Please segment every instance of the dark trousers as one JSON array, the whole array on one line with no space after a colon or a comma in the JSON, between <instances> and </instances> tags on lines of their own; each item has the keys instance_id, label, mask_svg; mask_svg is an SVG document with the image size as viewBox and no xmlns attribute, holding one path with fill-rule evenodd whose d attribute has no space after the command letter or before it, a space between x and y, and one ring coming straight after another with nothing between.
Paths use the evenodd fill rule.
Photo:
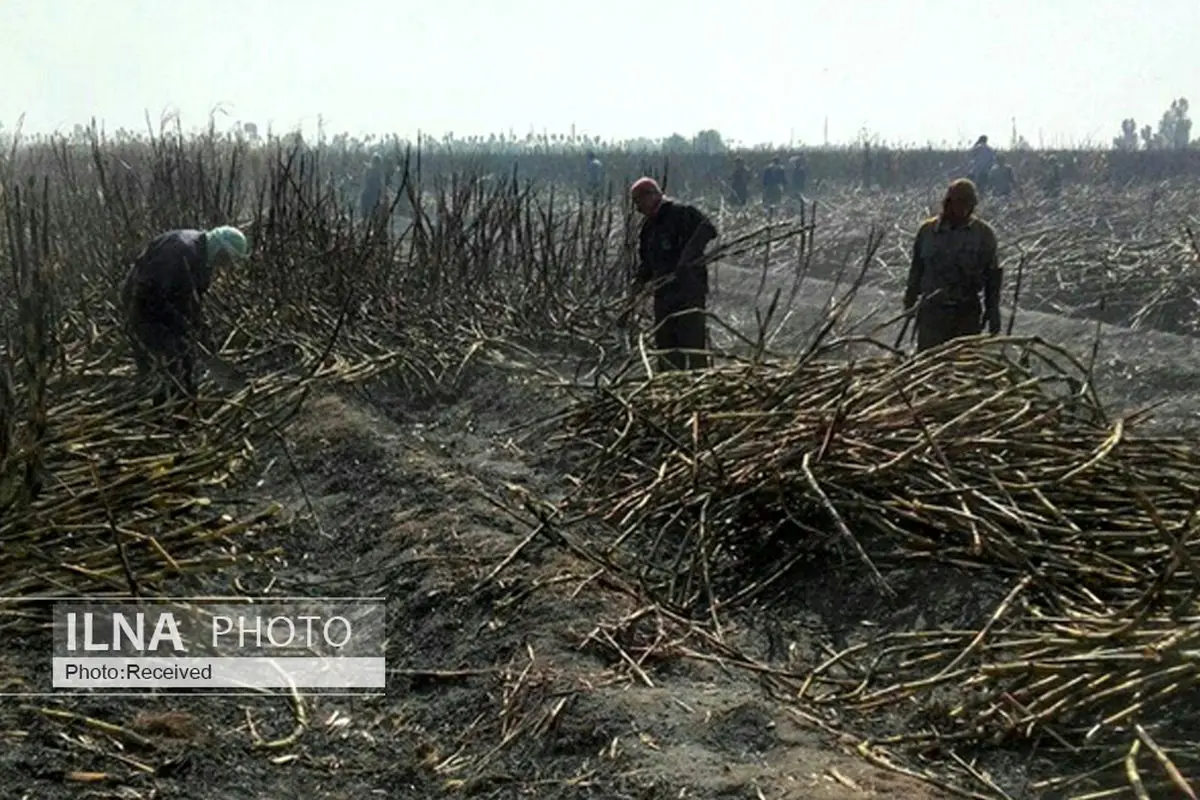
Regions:
<instances>
[{"instance_id":1,"label":"dark trousers","mask_svg":"<svg viewBox=\"0 0 1200 800\"><path fill-rule=\"evenodd\" d=\"M162 405L172 400L193 399L196 395L195 360L194 347L186 328L152 321L136 321L130 324L129 332L139 376L145 379L156 379L158 384L154 397L154 405Z\"/></svg>"},{"instance_id":2,"label":"dark trousers","mask_svg":"<svg viewBox=\"0 0 1200 800\"><path fill-rule=\"evenodd\" d=\"M917 313L917 351L922 352L957 338L981 334L983 330L982 306L976 302L959 305L937 305L923 306Z\"/></svg>"},{"instance_id":3,"label":"dark trousers","mask_svg":"<svg viewBox=\"0 0 1200 800\"><path fill-rule=\"evenodd\" d=\"M374 218L382 212L380 211L386 211L385 200L382 189L365 189L360 196L360 214L363 220L368 220Z\"/></svg>"},{"instance_id":4,"label":"dark trousers","mask_svg":"<svg viewBox=\"0 0 1200 800\"><path fill-rule=\"evenodd\" d=\"M707 352L686 352L685 351L707 351L707 318L704 312L704 302L689 306L661 305L656 303L655 312L656 323L655 336L655 349L663 351L659 358L659 367L661 371L700 369L706 368L709 362Z\"/></svg>"}]
</instances>

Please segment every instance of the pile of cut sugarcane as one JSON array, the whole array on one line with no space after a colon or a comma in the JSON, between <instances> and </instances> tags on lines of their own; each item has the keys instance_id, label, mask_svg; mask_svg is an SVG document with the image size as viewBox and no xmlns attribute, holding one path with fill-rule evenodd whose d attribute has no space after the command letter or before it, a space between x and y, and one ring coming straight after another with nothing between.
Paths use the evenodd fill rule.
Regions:
<instances>
[{"instance_id":1,"label":"pile of cut sugarcane","mask_svg":"<svg viewBox=\"0 0 1200 800\"><path fill-rule=\"evenodd\" d=\"M584 452L581 491L565 503L568 512L601 525L592 546L598 559L637 581L659 604L709 620L740 605L777 600L795 565L832 546L858 560L886 595L889 564L896 558L950 562L1008 582L1012 589L981 630L897 631L854 646L815 667L798 691L801 701L872 714L898 708L920 709L919 724L874 745L925 754L1023 738L1084 760L1095 774L1042 775L1035 789L1056 796L1147 796L1195 796L1186 781L1200 781L1200 737L1188 723L1200 709L1200 573L1192 566L1200 556L1200 451L1186 441L1140 436L1132 430L1137 419L1111 419L1089 388L1088 374L1069 355L1036 340L970 339L907 360L890 355L853 357L831 344L801 363L730 366L705 374L665 374L591 390L563 416L562 446ZM1115 770L1121 790L1089 795L1087 785L1115 786L1105 769Z\"/></svg>"},{"instance_id":2,"label":"pile of cut sugarcane","mask_svg":"<svg viewBox=\"0 0 1200 800\"><path fill-rule=\"evenodd\" d=\"M269 378L253 380L237 393L222 393L207 384L197 410L175 414L151 407L137 386L118 372L71 362L66 376L50 382L47 392L54 402L44 433L36 440L23 422L11 426L12 445L4 466L5 512L0 520L0 594L8 599L1 624L24 620L17 597L150 594L190 584L176 582L188 573L207 572L250 556L236 554L235 538L262 531L276 522L280 506L268 502L234 517L218 498L253 456L253 444L297 407L310 382ZM31 474L24 466L37 462Z\"/></svg>"},{"instance_id":3,"label":"pile of cut sugarcane","mask_svg":"<svg viewBox=\"0 0 1200 800\"><path fill-rule=\"evenodd\" d=\"M315 309L308 319L275 337L276 358L251 345L224 348L219 359L238 375L237 385L223 385L219 375L203 380L196 407L152 408L148 385L133 377L133 368L116 325L100 330L92 343L70 342L63 349L61 364L29 355L5 368L0 418L0 587L0 628L42 619L31 604L57 596L117 596L207 592L195 579L230 565L273 556L268 549L247 546L243 540L287 523L277 502L231 503L239 481L255 458L255 448L277 444L280 430L315 386L360 382L422 355L417 347L406 353L362 342L370 333L333 338L338 321L319 318ZM32 392L29 363L45 378Z\"/></svg>"}]
</instances>

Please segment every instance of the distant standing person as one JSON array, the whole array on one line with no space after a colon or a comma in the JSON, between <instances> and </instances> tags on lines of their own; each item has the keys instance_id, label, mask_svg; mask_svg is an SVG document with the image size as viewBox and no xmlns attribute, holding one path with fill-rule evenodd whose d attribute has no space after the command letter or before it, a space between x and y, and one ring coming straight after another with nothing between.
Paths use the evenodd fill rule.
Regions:
<instances>
[{"instance_id":1,"label":"distant standing person","mask_svg":"<svg viewBox=\"0 0 1200 800\"><path fill-rule=\"evenodd\" d=\"M880 166L878 170L877 181L880 187L884 189L889 189L895 185L895 177L896 168L895 155L892 150L885 147L880 152L879 156Z\"/></svg>"},{"instance_id":2,"label":"distant standing person","mask_svg":"<svg viewBox=\"0 0 1200 800\"><path fill-rule=\"evenodd\" d=\"M996 158L996 154L990 146L986 135L980 135L969 154L968 174L967 178L973 182L979 191L986 191L988 187L988 179Z\"/></svg>"},{"instance_id":3,"label":"distant standing person","mask_svg":"<svg viewBox=\"0 0 1200 800\"><path fill-rule=\"evenodd\" d=\"M386 174L382 158L377 152L372 157L364 180L360 198L360 211L362 219L370 219L377 215L383 203Z\"/></svg>"},{"instance_id":4,"label":"distant standing person","mask_svg":"<svg viewBox=\"0 0 1200 800\"><path fill-rule=\"evenodd\" d=\"M927 350L955 338L981 334L985 323L992 335L1000 333L1001 323L999 303L1002 280L996 235L988 224L973 215L978 201L976 186L968 180L960 179L950 184L944 199L941 214L922 224L915 238L904 303L906 310L915 308L918 352Z\"/></svg>"},{"instance_id":5,"label":"distant standing person","mask_svg":"<svg viewBox=\"0 0 1200 800\"><path fill-rule=\"evenodd\" d=\"M652 282L657 284L654 291L655 347L664 353L660 360L660 369L695 369L707 366L707 320L705 313L708 290L708 267L700 261L708 244L719 235L714 225L698 208L666 198L658 184L651 178L643 177L630 187L633 203L645 219L639 234L639 264L635 284L638 289Z\"/></svg>"},{"instance_id":6,"label":"distant standing person","mask_svg":"<svg viewBox=\"0 0 1200 800\"><path fill-rule=\"evenodd\" d=\"M1043 177L1043 189L1048 197L1057 197L1061 192L1063 180L1061 164L1056 155L1050 154L1045 161L1045 173Z\"/></svg>"},{"instance_id":7,"label":"distant standing person","mask_svg":"<svg viewBox=\"0 0 1200 800\"><path fill-rule=\"evenodd\" d=\"M803 195L806 189L807 181L807 162L804 154L799 154L790 158L791 174L790 187L793 198L798 199L803 199Z\"/></svg>"},{"instance_id":8,"label":"distant standing person","mask_svg":"<svg viewBox=\"0 0 1200 800\"><path fill-rule=\"evenodd\" d=\"M598 159L594 151L587 151L587 182L588 190L592 195L597 195L602 192L604 180L604 171L602 162Z\"/></svg>"},{"instance_id":9,"label":"distant standing person","mask_svg":"<svg viewBox=\"0 0 1200 800\"><path fill-rule=\"evenodd\" d=\"M997 155L990 173L990 181L992 189L997 196L1008 198L1017 186L1017 179L1013 168L1002 155Z\"/></svg>"},{"instance_id":10,"label":"distant standing person","mask_svg":"<svg viewBox=\"0 0 1200 800\"><path fill-rule=\"evenodd\" d=\"M771 207L777 206L782 200L787 184L787 178L786 173L778 157L772 158L763 174L763 197L764 205Z\"/></svg>"},{"instance_id":11,"label":"distant standing person","mask_svg":"<svg viewBox=\"0 0 1200 800\"><path fill-rule=\"evenodd\" d=\"M738 206L745 206L749 199L750 173L742 157L736 157L734 165L734 169L730 181L733 203Z\"/></svg>"},{"instance_id":12,"label":"distant standing person","mask_svg":"<svg viewBox=\"0 0 1200 800\"><path fill-rule=\"evenodd\" d=\"M121 300L139 374L147 375L157 363L165 368L168 385L157 392L154 403L161 404L181 389L190 397L195 397L195 342L208 340L208 327L203 315L202 300L210 286L215 270L226 268L247 257L247 239L237 228L225 226L206 231L187 229L168 231L152 239L132 265L122 288Z\"/></svg>"}]
</instances>

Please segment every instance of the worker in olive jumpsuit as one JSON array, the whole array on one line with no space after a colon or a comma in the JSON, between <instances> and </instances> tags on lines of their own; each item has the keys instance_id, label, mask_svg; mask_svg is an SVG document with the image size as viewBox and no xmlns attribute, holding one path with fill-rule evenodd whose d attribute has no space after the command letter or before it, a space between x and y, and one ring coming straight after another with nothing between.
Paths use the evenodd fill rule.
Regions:
<instances>
[{"instance_id":1,"label":"worker in olive jumpsuit","mask_svg":"<svg viewBox=\"0 0 1200 800\"><path fill-rule=\"evenodd\" d=\"M997 236L991 226L973 215L979 198L974 183L960 178L951 184L944 199L942 213L922 224L915 238L904 301L905 309L916 309L917 341L919 352L959 337L981 334L985 327L993 335L1000 333L1001 322L999 305L1002 275L998 260Z\"/></svg>"}]
</instances>

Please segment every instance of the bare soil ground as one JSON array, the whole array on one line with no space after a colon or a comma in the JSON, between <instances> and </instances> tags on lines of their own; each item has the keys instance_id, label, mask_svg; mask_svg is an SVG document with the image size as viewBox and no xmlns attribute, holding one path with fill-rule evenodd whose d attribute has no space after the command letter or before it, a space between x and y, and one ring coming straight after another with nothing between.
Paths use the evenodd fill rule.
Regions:
<instances>
[{"instance_id":1,"label":"bare soil ground","mask_svg":"<svg viewBox=\"0 0 1200 800\"><path fill-rule=\"evenodd\" d=\"M449 407L408 408L385 389L313 398L290 434L296 475L278 458L255 490L286 501L297 519L287 537L273 542L285 555L237 576L245 590L280 595L388 595L390 602L389 692L375 698L303 697L306 728L294 744L270 750L255 747L248 720L267 740L288 735L298 720L285 698L97 698L70 704L75 712L141 732L142 740L126 741L75 721L47 718L31 702L0 705L0 783L4 797L253 800L280 798L432 797L447 793L476 797L716 798L932 798L949 796L925 784L868 763L853 752L861 731L838 732L838 719L814 720L771 695L754 672L700 657L642 665L634 671L592 634L639 610L635 599L548 538L540 538L489 579L531 530L531 519L510 511L526 493L553 498L565 488L561 468L511 428L554 410L557 399L521 375L491 370ZM888 604L849 568L820 570L772 619L738 618L728 632L730 644L768 663L813 667L824 642L846 641L867 619L893 630L980 619L995 605L994 588L921 573L888 575L903 601ZM1097 359L1101 390L1118 410L1164 399L1160 424L1173 429L1194 427L1199 367L1193 340L1164 334L1130 332L1105 326ZM1095 323L1021 312L1016 329L1062 343L1086 359L1096 336ZM717 311L738 317L753 301L758 278L754 271L724 270ZM817 318L833 286L808 280L795 306L796 326ZM0 673L27 673L49 653L49 643L31 640L6 651L20 653ZM1021 797L1022 761L997 759L997 780ZM861 290L853 313L897 305L897 298L870 288ZM189 588L229 592L228 584Z\"/></svg>"}]
</instances>

